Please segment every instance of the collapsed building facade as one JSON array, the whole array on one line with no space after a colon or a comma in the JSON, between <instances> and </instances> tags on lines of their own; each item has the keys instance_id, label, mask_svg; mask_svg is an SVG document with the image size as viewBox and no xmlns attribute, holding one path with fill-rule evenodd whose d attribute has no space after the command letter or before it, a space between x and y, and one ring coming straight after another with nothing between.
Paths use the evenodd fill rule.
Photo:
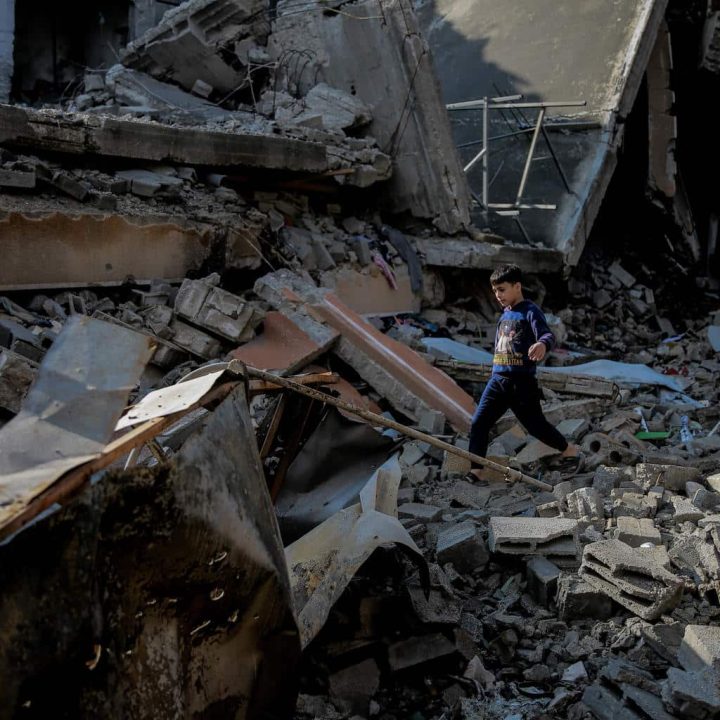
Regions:
<instances>
[{"instance_id":1,"label":"collapsed building facade","mask_svg":"<svg viewBox=\"0 0 720 720\"><path fill-rule=\"evenodd\" d=\"M0 609L0 717L397 718L708 718L720 713L718 635L720 563L719 314L716 205L695 195L690 162L680 162L673 46L688 45L705 78L715 73L716 11L699 2L693 12L659 1L504 7L503 3L311 2L247 0L105 1L78 19L50 3L0 2ZM488 455L494 465L483 481L468 481L467 435L475 398L489 376L496 311L487 286L488 271L507 261L521 264L560 344L540 371L547 415L588 456L583 470L567 476L510 415L500 420ZM641 165L640 198L662 218L636 246L615 238L614 207Z\"/></svg>"}]
</instances>

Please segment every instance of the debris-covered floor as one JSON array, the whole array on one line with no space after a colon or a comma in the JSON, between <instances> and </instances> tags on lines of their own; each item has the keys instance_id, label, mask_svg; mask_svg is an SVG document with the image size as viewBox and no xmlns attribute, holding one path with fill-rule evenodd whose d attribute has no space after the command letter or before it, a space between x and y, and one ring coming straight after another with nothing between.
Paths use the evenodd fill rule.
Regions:
<instances>
[{"instance_id":1,"label":"debris-covered floor","mask_svg":"<svg viewBox=\"0 0 720 720\"><path fill-rule=\"evenodd\" d=\"M668 197L646 173L652 145L655 75L648 71L613 151L618 165L594 224L572 248L503 240L466 181L429 53L411 2L265 3L260 0L188 0L169 10L147 0L103 12L113 39L87 32L82 58L65 19L16 15L14 74L0 33L0 99L0 162L0 718L164 718L338 720L711 719L720 716L720 310L715 199L701 192L680 143L683 191ZM584 451L581 468L571 471L506 413L495 426L482 479L469 475L468 430L476 401L490 375L498 309L489 284L490 271L505 261L523 265L525 294L543 307L557 344L538 372L546 417ZM676 82L689 77L703 25L709 40L701 73L711 73L716 14L670 2L662 32L677 48ZM514 138L528 130L526 117L513 111L501 116ZM46 30L68 61L49 63ZM520 197L504 220L523 232ZM529 195L542 203L543 183L530 172ZM678 85L680 131L692 126ZM562 167L548 138L546 162Z\"/></svg>"}]
</instances>

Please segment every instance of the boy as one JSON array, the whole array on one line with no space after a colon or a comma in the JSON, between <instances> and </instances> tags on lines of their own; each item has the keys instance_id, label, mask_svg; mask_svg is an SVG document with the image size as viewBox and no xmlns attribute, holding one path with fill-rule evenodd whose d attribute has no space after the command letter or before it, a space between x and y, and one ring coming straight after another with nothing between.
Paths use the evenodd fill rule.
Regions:
<instances>
[{"instance_id":1,"label":"boy","mask_svg":"<svg viewBox=\"0 0 720 720\"><path fill-rule=\"evenodd\" d=\"M536 366L554 346L555 339L547 324L544 314L537 305L523 297L521 269L515 265L503 265L492 273L490 280L495 296L504 311L498 321L493 362L493 372L479 402L472 421L469 439L469 451L482 457L486 456L490 429L509 408L529 433L560 453L562 458L576 458L579 466L579 447L570 444L544 417L540 403L542 395L536 379ZM472 474L481 478L481 470L475 465Z\"/></svg>"}]
</instances>

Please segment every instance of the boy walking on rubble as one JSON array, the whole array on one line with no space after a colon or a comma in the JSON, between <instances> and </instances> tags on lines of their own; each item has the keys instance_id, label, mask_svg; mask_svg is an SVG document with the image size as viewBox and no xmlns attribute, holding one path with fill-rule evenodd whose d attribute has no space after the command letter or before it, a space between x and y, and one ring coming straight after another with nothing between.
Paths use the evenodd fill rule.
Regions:
<instances>
[{"instance_id":1,"label":"boy walking on rubble","mask_svg":"<svg viewBox=\"0 0 720 720\"><path fill-rule=\"evenodd\" d=\"M472 421L469 439L469 451L482 457L486 455L491 428L509 408L528 433L559 452L561 458L574 458L573 464L580 465L579 448L570 444L544 416L540 403L542 396L536 377L536 366L555 345L555 338L548 326L542 310L534 303L524 298L522 287L522 272L517 265L503 265L492 273L490 281L495 297L503 309L497 325L492 374L480 399ZM474 465L472 472L476 477L481 477L481 469Z\"/></svg>"}]
</instances>

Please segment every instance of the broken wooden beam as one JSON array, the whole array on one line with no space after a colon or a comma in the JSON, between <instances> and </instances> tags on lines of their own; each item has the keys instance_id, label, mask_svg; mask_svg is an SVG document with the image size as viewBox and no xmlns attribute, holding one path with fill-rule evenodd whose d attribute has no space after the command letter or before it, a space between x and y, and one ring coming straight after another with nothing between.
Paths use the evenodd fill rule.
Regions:
<instances>
[{"instance_id":1,"label":"broken wooden beam","mask_svg":"<svg viewBox=\"0 0 720 720\"><path fill-rule=\"evenodd\" d=\"M556 392L610 399L616 398L619 392L618 386L612 381L592 376L579 374L561 374L539 369L537 376L540 385ZM435 360L434 365L456 379L475 382L486 383L492 374L492 365L487 365L470 363L453 360Z\"/></svg>"}]
</instances>

